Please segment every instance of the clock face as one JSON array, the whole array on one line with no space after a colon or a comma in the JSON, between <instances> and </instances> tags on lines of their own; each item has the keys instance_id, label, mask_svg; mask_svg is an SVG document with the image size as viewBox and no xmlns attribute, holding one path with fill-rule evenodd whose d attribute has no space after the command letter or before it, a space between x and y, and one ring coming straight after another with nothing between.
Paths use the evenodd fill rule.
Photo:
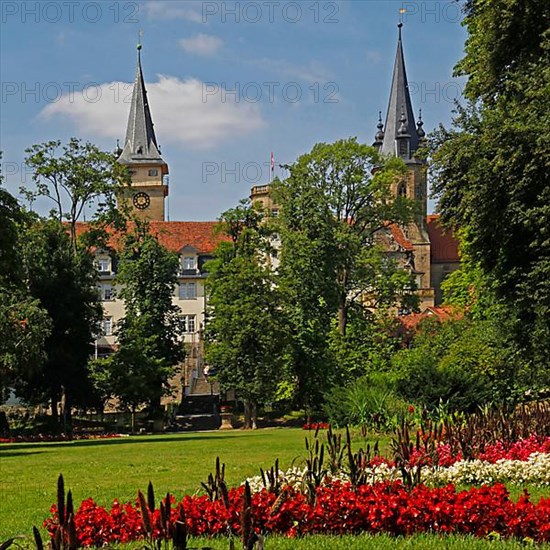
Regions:
<instances>
[{"instance_id":1,"label":"clock face","mask_svg":"<svg viewBox=\"0 0 550 550\"><path fill-rule=\"evenodd\" d=\"M150 204L150 198L148 194L144 192L139 192L134 195L133 199L133 203L135 207L141 210L146 209Z\"/></svg>"}]
</instances>

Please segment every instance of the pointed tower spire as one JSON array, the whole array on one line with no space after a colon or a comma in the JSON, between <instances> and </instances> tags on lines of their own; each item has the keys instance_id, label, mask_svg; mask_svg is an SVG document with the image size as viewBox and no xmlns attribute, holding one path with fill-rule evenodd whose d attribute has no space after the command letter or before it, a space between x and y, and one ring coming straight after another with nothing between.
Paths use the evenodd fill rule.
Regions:
<instances>
[{"instance_id":1,"label":"pointed tower spire","mask_svg":"<svg viewBox=\"0 0 550 550\"><path fill-rule=\"evenodd\" d=\"M382 154L391 155L399 154L406 160L410 159L418 147L419 139L416 130L416 125L409 90L405 66L402 42L402 30L403 24L401 21L398 25L398 43L387 115L386 119L384 139L380 150ZM396 140L401 139L406 136L409 141L409 147L396 149ZM404 126L406 131L402 132ZM402 153L406 150L407 154Z\"/></svg>"},{"instance_id":2,"label":"pointed tower spire","mask_svg":"<svg viewBox=\"0 0 550 550\"><path fill-rule=\"evenodd\" d=\"M160 154L156 139L144 81L141 63L141 53L142 45L138 42L137 49L137 67L126 134L125 142L123 150L119 158L119 162L126 164L132 164L141 162L149 164L165 164Z\"/></svg>"}]
</instances>

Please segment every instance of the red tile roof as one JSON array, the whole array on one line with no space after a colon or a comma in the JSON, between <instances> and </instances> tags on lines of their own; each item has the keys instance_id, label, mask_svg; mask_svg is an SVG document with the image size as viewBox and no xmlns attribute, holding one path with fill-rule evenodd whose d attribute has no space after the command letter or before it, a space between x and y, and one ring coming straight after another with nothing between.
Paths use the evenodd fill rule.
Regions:
<instances>
[{"instance_id":1,"label":"red tile roof","mask_svg":"<svg viewBox=\"0 0 550 550\"><path fill-rule=\"evenodd\" d=\"M439 215L427 215L427 222L428 232L431 244L431 263L456 262L460 261L458 241L450 231L445 232L439 222Z\"/></svg>"},{"instance_id":2,"label":"red tile roof","mask_svg":"<svg viewBox=\"0 0 550 550\"><path fill-rule=\"evenodd\" d=\"M404 328L407 330L415 329L420 322L424 319L432 317L436 317L441 323L452 319L456 320L462 318L462 313L450 307L439 307L429 306L421 313L416 313L408 315L400 316L399 320Z\"/></svg>"},{"instance_id":3,"label":"red tile roof","mask_svg":"<svg viewBox=\"0 0 550 550\"><path fill-rule=\"evenodd\" d=\"M411 251L413 250L413 246L411 242L406 238L401 228L397 225L392 223L393 224L387 224L391 232L393 237L398 244L406 250Z\"/></svg>"},{"instance_id":4,"label":"red tile roof","mask_svg":"<svg viewBox=\"0 0 550 550\"><path fill-rule=\"evenodd\" d=\"M215 229L218 222L172 222L150 221L150 227L151 233L155 234L158 238L159 242L169 250L173 252L180 252L182 248L189 246L195 248L199 253L209 254L213 252L218 243L229 238L221 234L216 234ZM109 245L116 249L121 236L112 231ZM77 223L77 236L85 233L88 227L88 223Z\"/></svg>"}]
</instances>

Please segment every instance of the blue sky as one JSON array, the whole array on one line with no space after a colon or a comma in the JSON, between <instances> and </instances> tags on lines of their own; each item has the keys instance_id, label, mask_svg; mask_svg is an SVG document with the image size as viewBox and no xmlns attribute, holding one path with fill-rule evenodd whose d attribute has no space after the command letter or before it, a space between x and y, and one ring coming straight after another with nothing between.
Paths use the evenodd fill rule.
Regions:
<instances>
[{"instance_id":1,"label":"blue sky","mask_svg":"<svg viewBox=\"0 0 550 550\"><path fill-rule=\"evenodd\" d=\"M462 17L455 1L408 2L385 0L219 2L186 0L66 2L6 1L1 4L0 63L1 70L0 137L6 188L16 194L20 185L33 185L23 166L24 149L34 143L77 136L112 151L118 138L123 143L135 70L138 32L142 30L142 61L157 138L170 169L169 211L171 220L210 220L248 194L251 186L268 182L270 151L274 152L276 165L291 162L318 142L356 136L360 141L372 143L379 109L385 117L396 46L399 9L405 9L403 36L407 68L415 114L421 107L426 130L450 123L454 99L459 96L462 82L451 77L454 64L462 57L466 34L460 23ZM45 213L45 203L34 206Z\"/></svg>"}]
</instances>

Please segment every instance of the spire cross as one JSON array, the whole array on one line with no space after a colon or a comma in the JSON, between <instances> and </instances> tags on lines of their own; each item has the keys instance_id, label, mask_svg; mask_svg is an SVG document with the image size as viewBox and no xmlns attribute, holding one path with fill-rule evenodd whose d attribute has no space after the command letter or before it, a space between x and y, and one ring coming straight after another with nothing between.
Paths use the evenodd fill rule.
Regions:
<instances>
[{"instance_id":1,"label":"spire cross","mask_svg":"<svg viewBox=\"0 0 550 550\"><path fill-rule=\"evenodd\" d=\"M141 40L143 35L143 31L140 29L138 32L138 42L137 47L138 51L142 49L142 47Z\"/></svg>"}]
</instances>

